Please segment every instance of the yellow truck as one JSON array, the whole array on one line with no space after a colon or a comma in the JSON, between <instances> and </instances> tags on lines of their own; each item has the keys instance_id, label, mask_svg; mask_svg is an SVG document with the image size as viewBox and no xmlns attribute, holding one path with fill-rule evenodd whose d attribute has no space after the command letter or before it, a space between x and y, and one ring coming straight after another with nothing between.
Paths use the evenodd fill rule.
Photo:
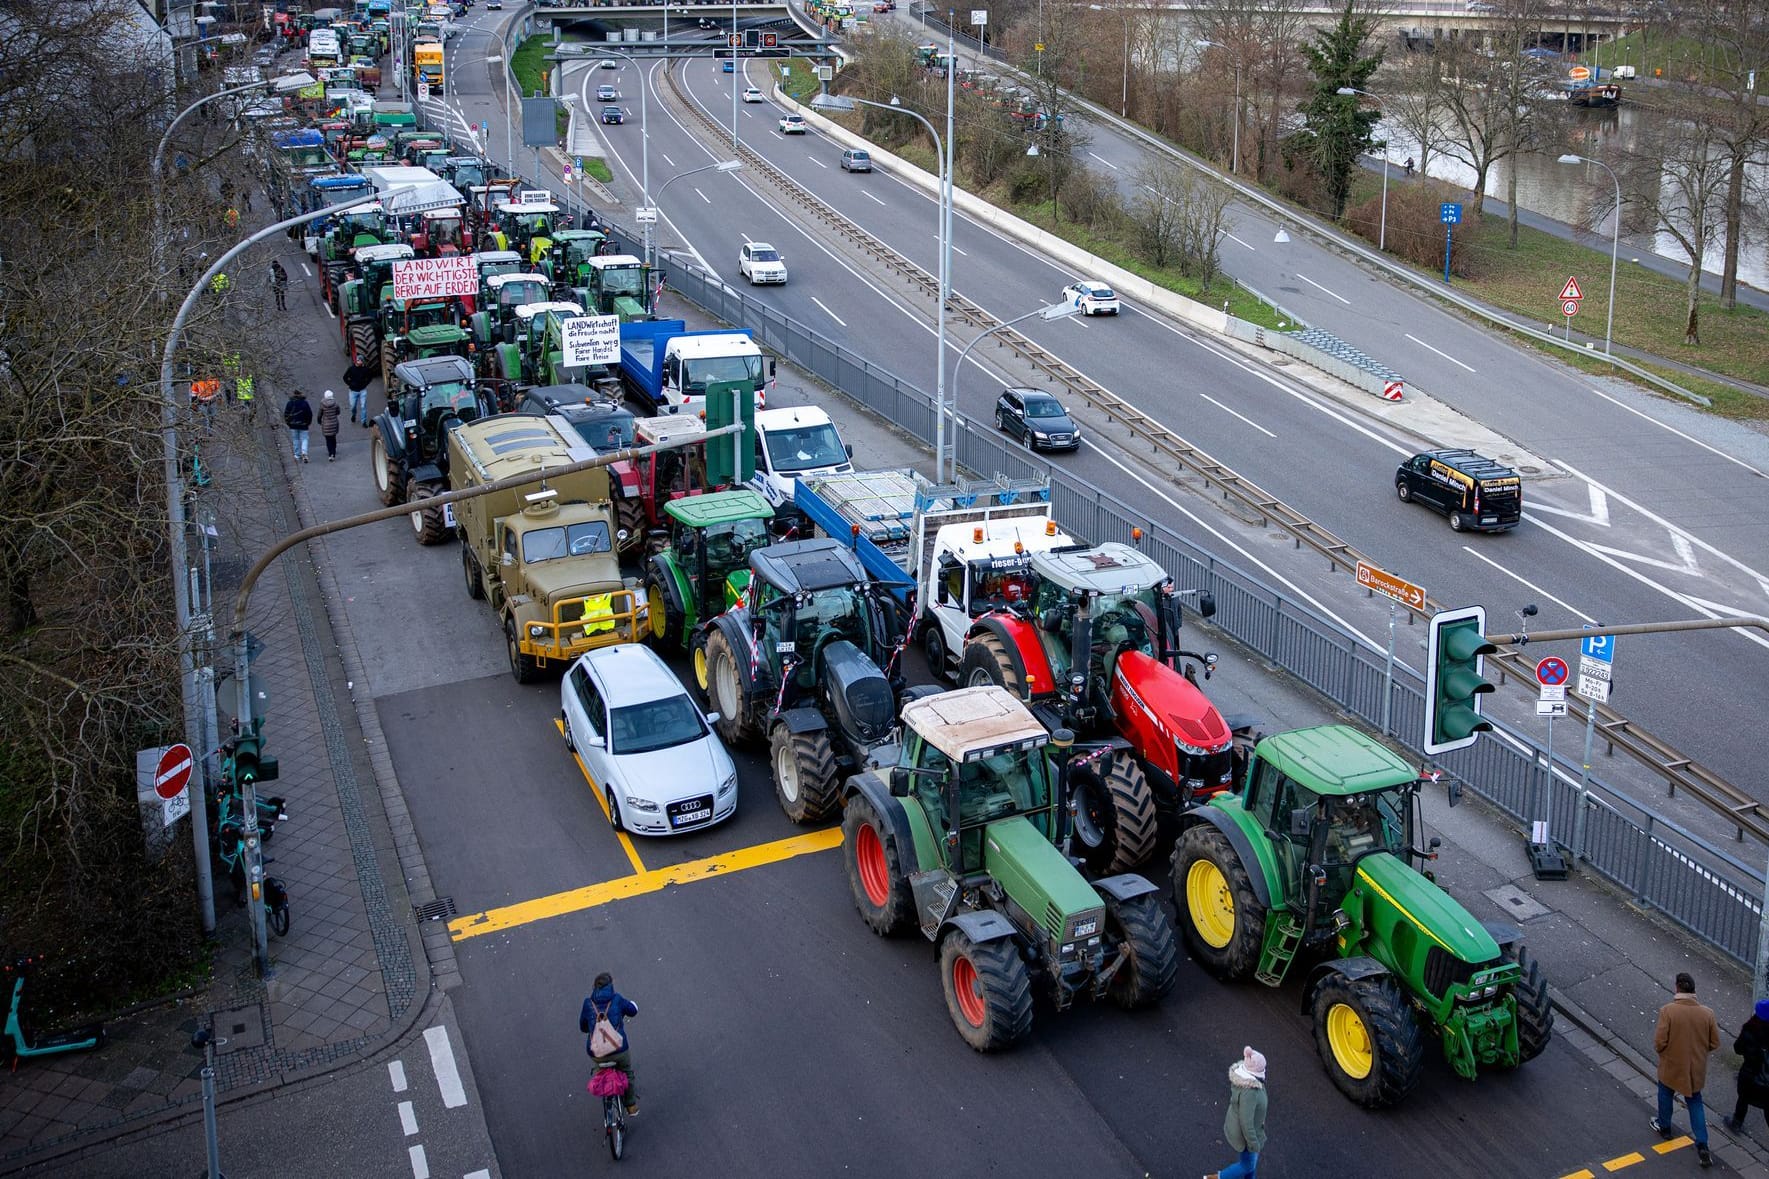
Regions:
<instances>
[{"instance_id":1,"label":"yellow truck","mask_svg":"<svg viewBox=\"0 0 1769 1179\"><path fill-rule=\"evenodd\" d=\"M420 40L412 45L414 82L427 84L434 90L440 92L444 83L444 47L440 41Z\"/></svg>"},{"instance_id":2,"label":"yellow truck","mask_svg":"<svg viewBox=\"0 0 1769 1179\"><path fill-rule=\"evenodd\" d=\"M548 670L559 670L591 648L639 641L648 630L644 594L621 575L608 474L602 467L559 476L547 472L596 456L561 419L527 414L501 414L468 422L448 431L450 489L474 488L518 476L533 476L531 482L453 504L468 595L486 601L501 620L513 678L524 684Z\"/></svg>"}]
</instances>

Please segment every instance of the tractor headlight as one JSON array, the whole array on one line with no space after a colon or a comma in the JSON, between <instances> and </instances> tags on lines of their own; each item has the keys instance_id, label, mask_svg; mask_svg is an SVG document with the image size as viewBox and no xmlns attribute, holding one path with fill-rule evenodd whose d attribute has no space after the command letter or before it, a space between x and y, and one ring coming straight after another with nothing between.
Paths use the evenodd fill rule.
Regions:
<instances>
[{"instance_id":1,"label":"tractor headlight","mask_svg":"<svg viewBox=\"0 0 1769 1179\"><path fill-rule=\"evenodd\" d=\"M660 808L655 802L637 797L629 796L624 800L628 806L638 811L649 813L657 813Z\"/></svg>"},{"instance_id":2,"label":"tractor headlight","mask_svg":"<svg viewBox=\"0 0 1769 1179\"><path fill-rule=\"evenodd\" d=\"M1175 744L1180 754L1196 757L1208 756L1211 751L1207 749L1189 744L1183 741L1176 740Z\"/></svg>"}]
</instances>

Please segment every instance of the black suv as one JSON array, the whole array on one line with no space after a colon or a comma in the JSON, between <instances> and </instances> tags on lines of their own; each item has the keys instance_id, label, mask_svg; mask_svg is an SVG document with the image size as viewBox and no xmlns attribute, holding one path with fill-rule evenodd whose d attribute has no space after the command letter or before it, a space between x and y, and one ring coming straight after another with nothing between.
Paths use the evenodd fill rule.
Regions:
<instances>
[{"instance_id":1,"label":"black suv","mask_svg":"<svg viewBox=\"0 0 1769 1179\"><path fill-rule=\"evenodd\" d=\"M1418 502L1448 516L1452 530L1505 531L1517 526L1521 519L1523 498L1520 478L1516 471L1467 449L1447 449L1420 453L1400 465L1395 474L1396 495L1404 502Z\"/></svg>"},{"instance_id":2,"label":"black suv","mask_svg":"<svg viewBox=\"0 0 1769 1179\"><path fill-rule=\"evenodd\" d=\"M633 414L618 402L599 397L585 385L566 384L534 387L526 392L517 406L517 412L536 415L555 415L565 419L578 434L583 442L598 453L604 454L631 447L634 437L635 419Z\"/></svg>"}]
</instances>

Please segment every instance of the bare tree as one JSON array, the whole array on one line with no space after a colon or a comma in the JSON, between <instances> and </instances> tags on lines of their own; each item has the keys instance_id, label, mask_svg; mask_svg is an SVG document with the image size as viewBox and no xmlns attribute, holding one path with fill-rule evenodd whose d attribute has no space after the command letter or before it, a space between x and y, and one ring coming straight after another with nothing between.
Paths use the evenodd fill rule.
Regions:
<instances>
[{"instance_id":1,"label":"bare tree","mask_svg":"<svg viewBox=\"0 0 1769 1179\"><path fill-rule=\"evenodd\" d=\"M1128 212L1145 255L1154 266L1164 269L1182 247L1180 223L1184 183L1184 175L1179 168L1157 157L1149 157L1136 174L1137 190L1128 205Z\"/></svg>"},{"instance_id":2,"label":"bare tree","mask_svg":"<svg viewBox=\"0 0 1769 1179\"><path fill-rule=\"evenodd\" d=\"M1769 111L1760 105L1753 75L1769 69L1769 4L1762 0L1702 0L1696 7L1694 29L1702 41L1711 79L1724 94L1724 107L1712 114L1727 163L1721 302L1728 310L1736 306L1738 259L1742 238L1742 217L1747 189L1746 166L1769 145Z\"/></svg>"},{"instance_id":3,"label":"bare tree","mask_svg":"<svg viewBox=\"0 0 1769 1179\"><path fill-rule=\"evenodd\" d=\"M1408 54L1384 87L1383 112L1385 117L1418 144L1417 167L1421 174L1427 174L1432 154L1439 150L1440 124L1446 116L1446 102L1444 94L1443 62L1436 51Z\"/></svg>"},{"instance_id":4,"label":"bare tree","mask_svg":"<svg viewBox=\"0 0 1769 1179\"><path fill-rule=\"evenodd\" d=\"M1302 0L1204 0L1191 14L1201 38L1223 48L1229 67L1238 65L1251 134L1242 136L1242 162L1252 159L1258 180L1268 180L1282 134L1282 123L1290 112L1290 96L1299 90L1304 69L1299 48L1307 26Z\"/></svg>"},{"instance_id":5,"label":"bare tree","mask_svg":"<svg viewBox=\"0 0 1769 1179\"><path fill-rule=\"evenodd\" d=\"M1054 217L1060 217L1059 197L1062 185L1076 165L1076 156L1090 141L1084 122L1085 112L1075 95L1083 91L1090 70L1089 43L1085 28L1086 7L1079 3L1063 4L1057 17L1048 14L1043 53L1018 64L1028 83L1028 94L1019 109L1008 112L1025 126L1028 147L1036 147L1037 167L1042 174Z\"/></svg>"},{"instance_id":6,"label":"bare tree","mask_svg":"<svg viewBox=\"0 0 1769 1179\"><path fill-rule=\"evenodd\" d=\"M1704 97L1667 89L1657 96L1667 112L1655 135L1622 163L1623 202L1651 220L1654 231L1672 237L1689 262L1686 283L1685 343L1699 344L1700 280L1705 256L1717 239L1723 219L1731 166L1723 128L1712 116L1711 103Z\"/></svg>"},{"instance_id":7,"label":"bare tree","mask_svg":"<svg viewBox=\"0 0 1769 1179\"><path fill-rule=\"evenodd\" d=\"M1543 87L1549 83L1547 76L1532 69L1522 52L1538 43L1542 18L1537 0L1500 0L1500 17L1492 34L1492 53L1484 52L1468 40L1452 41L1441 51L1446 75L1439 90L1449 123L1442 141L1442 153L1465 163L1474 173L1469 200L1477 212L1483 208L1487 178L1494 165L1527 149L1535 141ZM1512 168L1509 197L1510 241L1514 249L1517 241L1515 172Z\"/></svg>"}]
</instances>

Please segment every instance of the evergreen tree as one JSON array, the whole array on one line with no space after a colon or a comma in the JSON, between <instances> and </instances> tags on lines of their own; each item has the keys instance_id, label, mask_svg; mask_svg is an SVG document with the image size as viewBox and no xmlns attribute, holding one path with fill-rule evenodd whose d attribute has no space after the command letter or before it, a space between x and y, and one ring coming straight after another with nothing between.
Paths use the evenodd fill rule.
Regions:
<instances>
[{"instance_id":1,"label":"evergreen tree","mask_svg":"<svg viewBox=\"0 0 1769 1179\"><path fill-rule=\"evenodd\" d=\"M1332 28L1315 32L1313 42L1301 48L1314 83L1308 98L1299 108L1306 125L1286 141L1286 158L1306 161L1321 177L1333 217L1343 216L1359 154L1371 145L1380 112L1363 104L1361 94L1340 94L1341 89L1361 90L1383 61L1383 50L1368 52L1374 19L1357 11L1356 0L1348 0L1338 22Z\"/></svg>"}]
</instances>

